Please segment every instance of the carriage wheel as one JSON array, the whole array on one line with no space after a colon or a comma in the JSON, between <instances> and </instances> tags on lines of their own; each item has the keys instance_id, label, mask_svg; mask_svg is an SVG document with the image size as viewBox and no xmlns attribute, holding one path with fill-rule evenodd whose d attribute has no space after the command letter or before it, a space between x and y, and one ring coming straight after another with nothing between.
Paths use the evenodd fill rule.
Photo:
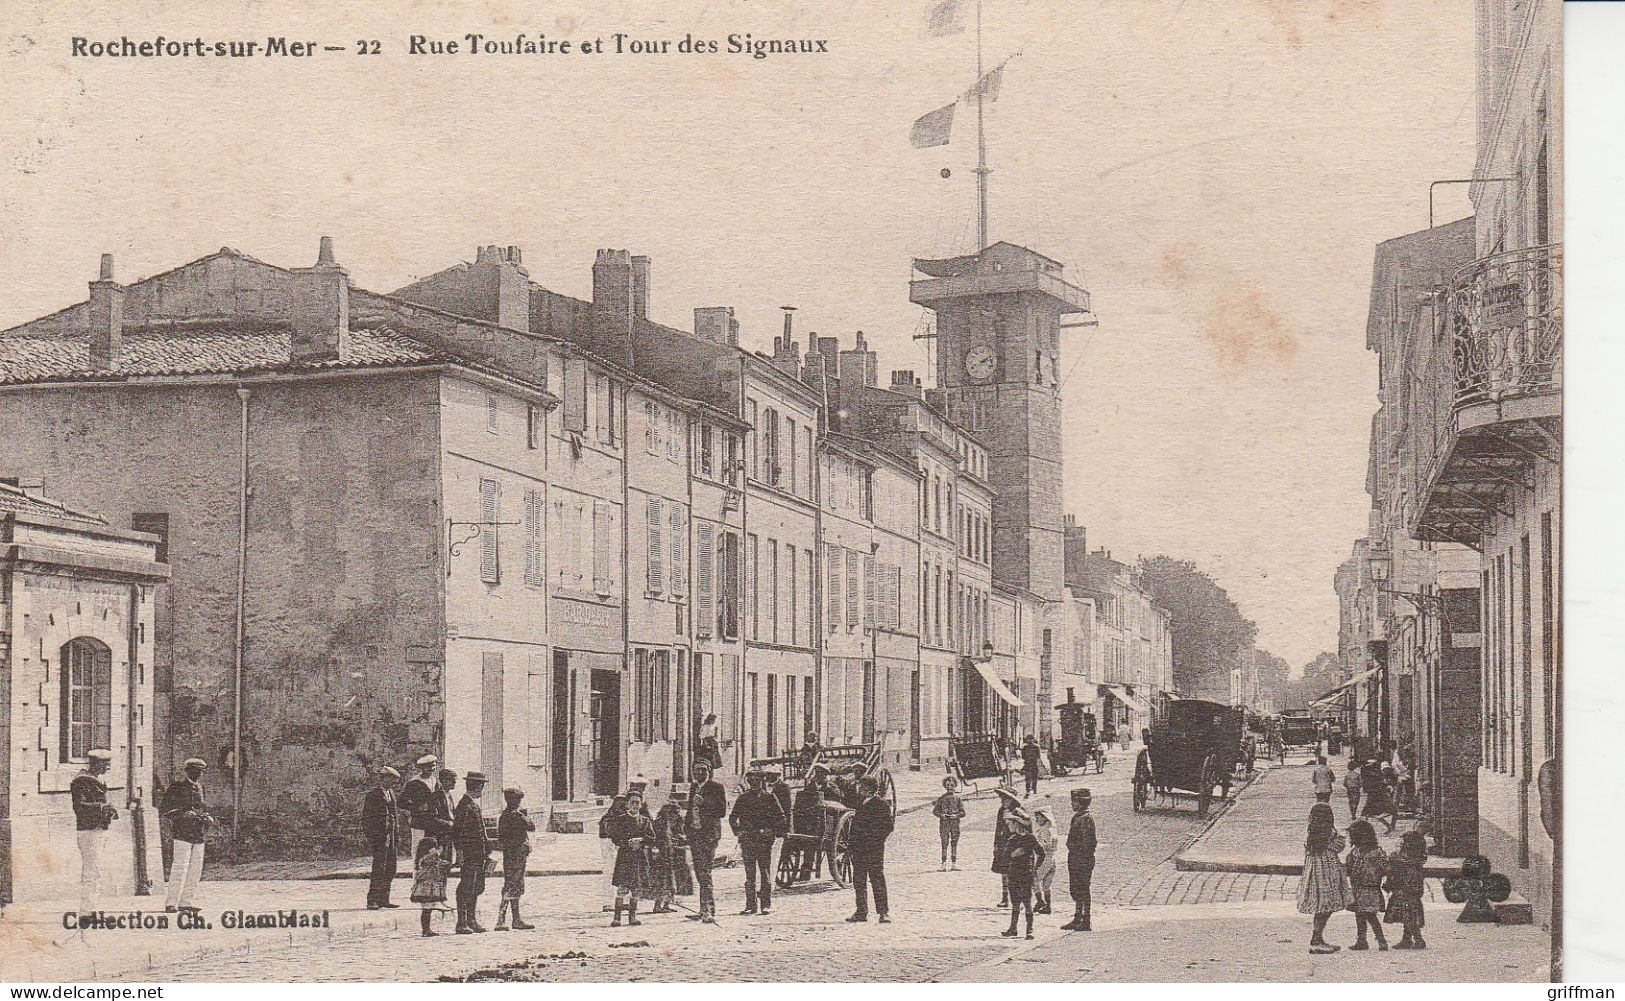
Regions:
<instances>
[{"instance_id":1,"label":"carriage wheel","mask_svg":"<svg viewBox=\"0 0 1625 1001\"><path fill-rule=\"evenodd\" d=\"M1133 791L1133 808L1136 813L1146 809L1150 791L1150 783L1142 779L1138 779L1134 782Z\"/></svg>"},{"instance_id":2,"label":"carriage wheel","mask_svg":"<svg viewBox=\"0 0 1625 1001\"><path fill-rule=\"evenodd\" d=\"M781 850L775 875L775 885L781 889L789 888L795 881L799 874L800 854L801 850L786 848Z\"/></svg>"},{"instance_id":3,"label":"carriage wheel","mask_svg":"<svg viewBox=\"0 0 1625 1001\"><path fill-rule=\"evenodd\" d=\"M1198 791L1198 814L1205 817L1210 811L1212 791L1217 782L1214 772L1216 766L1212 755L1210 754L1204 758L1200 771Z\"/></svg>"},{"instance_id":4,"label":"carriage wheel","mask_svg":"<svg viewBox=\"0 0 1625 1001\"><path fill-rule=\"evenodd\" d=\"M851 882L850 831L853 813L849 811L842 814L833 832L828 852L829 869L831 877L838 887L846 888Z\"/></svg>"},{"instance_id":5,"label":"carriage wheel","mask_svg":"<svg viewBox=\"0 0 1625 1001\"><path fill-rule=\"evenodd\" d=\"M882 769L879 776L879 795L888 802L894 815L897 808L897 796L894 778L888 770Z\"/></svg>"}]
</instances>

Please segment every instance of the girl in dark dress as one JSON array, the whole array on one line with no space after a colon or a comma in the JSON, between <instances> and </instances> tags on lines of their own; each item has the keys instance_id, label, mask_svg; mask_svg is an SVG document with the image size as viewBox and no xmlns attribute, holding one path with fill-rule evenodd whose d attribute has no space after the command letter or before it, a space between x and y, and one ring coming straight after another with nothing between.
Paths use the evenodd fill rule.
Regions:
<instances>
[{"instance_id":1,"label":"girl in dark dress","mask_svg":"<svg viewBox=\"0 0 1625 1001\"><path fill-rule=\"evenodd\" d=\"M1349 826L1348 833L1352 846L1345 862L1353 897L1348 907L1355 912L1357 927L1357 941L1350 949L1363 951L1369 948L1367 937L1368 929L1375 938L1379 950L1387 951L1389 947L1377 917L1384 907L1382 884L1388 860L1378 843L1374 829L1368 821L1360 820Z\"/></svg>"},{"instance_id":2,"label":"girl in dark dress","mask_svg":"<svg viewBox=\"0 0 1625 1001\"><path fill-rule=\"evenodd\" d=\"M1422 897L1426 854L1425 840L1421 834L1412 830L1402 836L1400 848L1390 859L1386 884L1390 894L1384 923L1403 925L1402 939L1393 947L1397 949L1425 949L1426 945L1421 932L1425 922Z\"/></svg>"},{"instance_id":3,"label":"girl in dark dress","mask_svg":"<svg viewBox=\"0 0 1625 1001\"><path fill-rule=\"evenodd\" d=\"M1035 876L1045 857L1044 850L1033 834L1031 823L1024 814L1013 813L1005 818L1007 861L1006 879L1011 909L1010 927L1002 933L1004 937L1015 937L1018 933L1018 920L1025 911L1025 937L1032 940L1034 914L1033 895Z\"/></svg>"},{"instance_id":4,"label":"girl in dark dress","mask_svg":"<svg viewBox=\"0 0 1625 1001\"><path fill-rule=\"evenodd\" d=\"M1012 789L1001 787L995 790L1001 798L1001 804L995 819L992 871L1001 875L1001 899L998 906L1004 907L1010 904L1010 890L1008 877L1009 861L1009 829L1006 822L1013 814L1025 819L1026 815L1020 805L1020 801Z\"/></svg>"}]
</instances>

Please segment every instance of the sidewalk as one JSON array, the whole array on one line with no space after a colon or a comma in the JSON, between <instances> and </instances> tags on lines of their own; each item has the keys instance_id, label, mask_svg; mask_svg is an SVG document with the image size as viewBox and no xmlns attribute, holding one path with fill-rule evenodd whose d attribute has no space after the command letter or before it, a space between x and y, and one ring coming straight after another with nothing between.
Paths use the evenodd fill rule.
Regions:
<instances>
[{"instance_id":1,"label":"sidewalk","mask_svg":"<svg viewBox=\"0 0 1625 1001\"><path fill-rule=\"evenodd\" d=\"M1263 771L1236 796L1185 849L1175 855L1176 868L1188 871L1216 871L1273 875L1297 875L1301 872L1308 811L1315 801L1309 777L1314 765L1308 762L1274 766ZM1398 849L1400 836L1414 826L1414 821L1402 820L1391 835L1380 822L1375 825L1382 848L1389 853ZM1459 874L1460 862L1431 858L1425 870L1428 876L1440 878ZM1338 788L1331 803L1339 829L1346 828L1353 818L1348 816L1347 802Z\"/></svg>"}]
</instances>

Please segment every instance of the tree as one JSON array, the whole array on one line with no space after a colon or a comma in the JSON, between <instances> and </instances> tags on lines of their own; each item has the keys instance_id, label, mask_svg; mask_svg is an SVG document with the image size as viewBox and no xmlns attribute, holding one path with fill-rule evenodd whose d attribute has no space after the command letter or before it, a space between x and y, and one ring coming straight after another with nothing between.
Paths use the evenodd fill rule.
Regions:
<instances>
[{"instance_id":1,"label":"tree","mask_svg":"<svg viewBox=\"0 0 1625 1001\"><path fill-rule=\"evenodd\" d=\"M1231 671L1240 665L1242 653L1251 647L1257 635L1256 624L1242 615L1237 605L1212 577L1198 569L1194 562L1161 555L1140 560L1139 573L1156 601L1170 613L1171 622L1174 687L1182 695L1228 703Z\"/></svg>"},{"instance_id":2,"label":"tree","mask_svg":"<svg viewBox=\"0 0 1625 1001\"><path fill-rule=\"evenodd\" d=\"M1282 688L1277 698L1277 707L1281 709L1306 709L1316 699L1344 680L1342 664L1335 653L1323 652L1305 666L1300 677L1289 679Z\"/></svg>"}]
</instances>

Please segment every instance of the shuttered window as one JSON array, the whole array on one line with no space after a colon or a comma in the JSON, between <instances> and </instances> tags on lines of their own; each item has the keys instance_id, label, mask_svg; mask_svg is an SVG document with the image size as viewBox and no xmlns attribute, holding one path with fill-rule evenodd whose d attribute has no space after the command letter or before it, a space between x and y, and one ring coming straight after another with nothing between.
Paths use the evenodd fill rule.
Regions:
<instances>
[{"instance_id":1,"label":"shuttered window","mask_svg":"<svg viewBox=\"0 0 1625 1001\"><path fill-rule=\"evenodd\" d=\"M790 635L789 639L792 644L800 643L800 610L797 575L797 551L794 545L786 544L784 548L784 572L787 578L787 598L783 608L785 616L789 623Z\"/></svg>"},{"instance_id":2,"label":"shuttered window","mask_svg":"<svg viewBox=\"0 0 1625 1001\"><path fill-rule=\"evenodd\" d=\"M725 531L718 534L719 557L718 562L719 591L718 598L718 612L719 632L725 638L734 640L739 634L740 570L739 538L737 534Z\"/></svg>"},{"instance_id":3,"label":"shuttered window","mask_svg":"<svg viewBox=\"0 0 1625 1001\"><path fill-rule=\"evenodd\" d=\"M857 629L860 619L860 556L855 550L847 550L846 555L846 625L849 630Z\"/></svg>"},{"instance_id":4,"label":"shuttered window","mask_svg":"<svg viewBox=\"0 0 1625 1001\"><path fill-rule=\"evenodd\" d=\"M701 637L710 637L713 631L714 543L714 527L708 522L701 521L696 524L695 583L696 608L694 622L696 634Z\"/></svg>"},{"instance_id":5,"label":"shuttered window","mask_svg":"<svg viewBox=\"0 0 1625 1001\"><path fill-rule=\"evenodd\" d=\"M826 621L828 630L833 633L838 627L842 619L840 597L840 577L842 564L840 547L827 543L825 556L826 572Z\"/></svg>"},{"instance_id":6,"label":"shuttered window","mask_svg":"<svg viewBox=\"0 0 1625 1001\"><path fill-rule=\"evenodd\" d=\"M748 534L746 544L743 586L743 594L748 596L748 604L750 621L746 627L751 639L759 638L759 598L757 584L758 562L758 538L753 534Z\"/></svg>"},{"instance_id":7,"label":"shuttered window","mask_svg":"<svg viewBox=\"0 0 1625 1001\"><path fill-rule=\"evenodd\" d=\"M876 586L875 575L876 569L875 558L871 555L864 555L863 560L863 586L864 600L863 623L866 630L874 628L876 615L875 608Z\"/></svg>"},{"instance_id":8,"label":"shuttered window","mask_svg":"<svg viewBox=\"0 0 1625 1001\"><path fill-rule=\"evenodd\" d=\"M647 503L646 564L647 576L646 585L648 592L657 594L664 592L664 578L663 565L664 561L663 530L661 499L657 497L648 497Z\"/></svg>"},{"instance_id":9,"label":"shuttered window","mask_svg":"<svg viewBox=\"0 0 1625 1001\"><path fill-rule=\"evenodd\" d=\"M619 585L620 543L621 534L619 527L620 508L610 502L594 500L593 507L592 541L594 592L601 595L614 594Z\"/></svg>"},{"instance_id":10,"label":"shuttered window","mask_svg":"<svg viewBox=\"0 0 1625 1001\"><path fill-rule=\"evenodd\" d=\"M482 535L481 581L498 584L500 577L499 539L497 523L500 519L500 484L495 480L480 479Z\"/></svg>"},{"instance_id":11,"label":"shuttered window","mask_svg":"<svg viewBox=\"0 0 1625 1001\"><path fill-rule=\"evenodd\" d=\"M586 428L587 365L583 359L570 358L565 361L564 396L564 425L567 431L584 432Z\"/></svg>"},{"instance_id":12,"label":"shuttered window","mask_svg":"<svg viewBox=\"0 0 1625 1001\"><path fill-rule=\"evenodd\" d=\"M499 408L496 394L489 391L485 393L486 427L488 432L496 434L499 430Z\"/></svg>"},{"instance_id":13,"label":"shuttered window","mask_svg":"<svg viewBox=\"0 0 1625 1001\"><path fill-rule=\"evenodd\" d=\"M687 529L685 512L682 505L673 503L670 508L670 567L669 572L671 593L675 595L687 594L687 586L686 533Z\"/></svg>"},{"instance_id":14,"label":"shuttered window","mask_svg":"<svg viewBox=\"0 0 1625 1001\"><path fill-rule=\"evenodd\" d=\"M524 496L525 563L524 581L527 585L540 587L545 584L543 564L543 524L544 508L540 493L535 490L526 490Z\"/></svg>"},{"instance_id":15,"label":"shuttered window","mask_svg":"<svg viewBox=\"0 0 1625 1001\"><path fill-rule=\"evenodd\" d=\"M778 543L770 537L765 540L765 563L759 566L759 571L763 576L760 585L765 604L764 621L766 636L769 641L775 643L779 642L778 617L778 588L779 568Z\"/></svg>"}]
</instances>

